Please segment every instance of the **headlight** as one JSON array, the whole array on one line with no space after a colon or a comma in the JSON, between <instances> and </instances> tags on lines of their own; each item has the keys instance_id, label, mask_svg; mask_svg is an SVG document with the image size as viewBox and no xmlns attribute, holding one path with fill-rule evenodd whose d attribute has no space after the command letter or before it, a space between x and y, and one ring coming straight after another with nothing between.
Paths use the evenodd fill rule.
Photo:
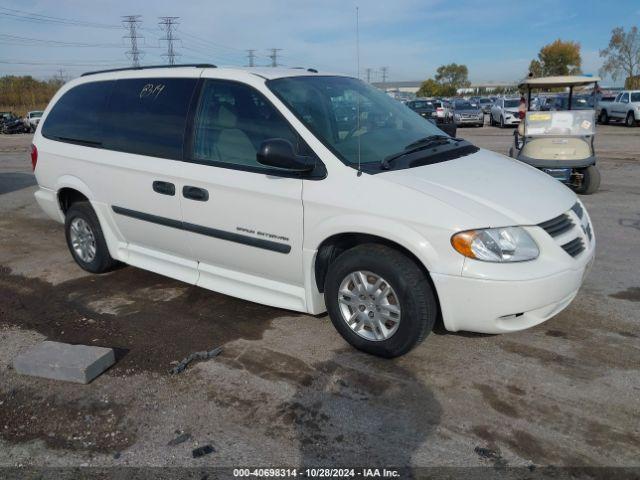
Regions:
<instances>
[{"instance_id":1,"label":"headlight","mask_svg":"<svg viewBox=\"0 0 640 480\"><path fill-rule=\"evenodd\" d=\"M517 262L533 260L539 256L538 246L528 233L522 227L501 227L503 228L482 229L460 232L452 236L451 241L453 248L464 256L472 259L489 262Z\"/></svg>"}]
</instances>

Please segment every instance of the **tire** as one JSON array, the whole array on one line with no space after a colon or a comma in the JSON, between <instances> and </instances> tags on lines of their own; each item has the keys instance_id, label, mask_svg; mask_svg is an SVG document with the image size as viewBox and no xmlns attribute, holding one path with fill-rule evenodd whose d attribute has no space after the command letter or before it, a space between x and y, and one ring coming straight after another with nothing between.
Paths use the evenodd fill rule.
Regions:
<instances>
[{"instance_id":1,"label":"tire","mask_svg":"<svg viewBox=\"0 0 640 480\"><path fill-rule=\"evenodd\" d=\"M599 117L599 122L604 125L610 124L609 123L609 117L606 111L605 110L601 110Z\"/></svg>"},{"instance_id":2,"label":"tire","mask_svg":"<svg viewBox=\"0 0 640 480\"><path fill-rule=\"evenodd\" d=\"M576 193L584 195L590 195L596 192L599 188L601 181L601 177L600 173L598 169L595 165L592 165L580 171L584 175L582 185L578 188L575 189Z\"/></svg>"},{"instance_id":3,"label":"tire","mask_svg":"<svg viewBox=\"0 0 640 480\"><path fill-rule=\"evenodd\" d=\"M505 127L504 118L501 114L500 120L500 124L499 125L501 129L504 129Z\"/></svg>"},{"instance_id":4,"label":"tire","mask_svg":"<svg viewBox=\"0 0 640 480\"><path fill-rule=\"evenodd\" d=\"M438 313L438 309L431 283L421 268L411 259L402 253L390 247L374 244L363 244L343 252L330 264L325 281L325 300L332 323L345 340L357 349L380 357L391 358L405 354L422 341L432 330ZM370 289L368 294L360 305L361 296L340 295L344 301L339 301L339 291L344 282L348 282L358 290L351 280L353 272L367 272L364 276ZM382 327L373 329L368 321L376 322L384 318L379 312L393 313L383 305L399 308L399 320L395 324L395 331L387 330L387 325L394 325L393 321L388 320L384 328L387 336L381 335ZM379 302L372 300L374 291L369 279L373 281L378 279L390 287L391 292ZM342 309L345 309L352 318L357 317L353 328L348 324ZM365 338L368 334L369 338L374 335L377 339ZM367 309L363 312L358 310L363 307ZM359 333L353 329L359 327ZM382 302L382 307L375 308Z\"/></svg>"},{"instance_id":5,"label":"tire","mask_svg":"<svg viewBox=\"0 0 640 480\"><path fill-rule=\"evenodd\" d=\"M85 270L94 273L103 273L111 270L119 263L110 256L97 216L90 203L86 201L73 203L67 211L65 219L65 234L68 248L72 256L78 265ZM72 238L78 238L78 234L71 231L75 229L80 231L84 238L88 240L84 243L92 243L95 250L94 254L83 259L80 253L74 248ZM87 231L81 228L85 226L92 236L93 242L88 235Z\"/></svg>"},{"instance_id":6,"label":"tire","mask_svg":"<svg viewBox=\"0 0 640 480\"><path fill-rule=\"evenodd\" d=\"M633 113L631 112L629 112L625 120L625 126L629 128L634 127L635 125L635 118Z\"/></svg>"}]
</instances>

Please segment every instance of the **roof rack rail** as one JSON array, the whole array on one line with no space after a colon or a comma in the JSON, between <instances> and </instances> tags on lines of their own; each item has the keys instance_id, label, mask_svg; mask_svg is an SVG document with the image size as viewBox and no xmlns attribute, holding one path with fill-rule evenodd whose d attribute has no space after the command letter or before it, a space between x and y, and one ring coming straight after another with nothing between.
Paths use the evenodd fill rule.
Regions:
<instances>
[{"instance_id":1,"label":"roof rack rail","mask_svg":"<svg viewBox=\"0 0 640 480\"><path fill-rule=\"evenodd\" d=\"M126 67L122 68L108 69L96 71L86 72L80 75L82 77L97 74L104 73L124 71L163 68L193 67L198 68L217 68L217 66L213 64L200 63L198 64L186 64L164 65L154 65L134 67Z\"/></svg>"}]
</instances>

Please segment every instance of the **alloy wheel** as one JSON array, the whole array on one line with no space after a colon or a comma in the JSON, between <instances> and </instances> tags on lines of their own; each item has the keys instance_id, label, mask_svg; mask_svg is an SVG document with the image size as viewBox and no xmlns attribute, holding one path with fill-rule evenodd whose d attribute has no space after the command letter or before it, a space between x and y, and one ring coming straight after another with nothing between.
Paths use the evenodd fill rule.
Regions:
<instances>
[{"instance_id":1,"label":"alloy wheel","mask_svg":"<svg viewBox=\"0 0 640 480\"><path fill-rule=\"evenodd\" d=\"M398 296L393 288L383 277L369 271L355 271L346 276L341 282L338 293L338 303L343 320L352 330L361 337L371 341L385 341L395 334L399 326L401 318L401 307Z\"/></svg>"}]
</instances>

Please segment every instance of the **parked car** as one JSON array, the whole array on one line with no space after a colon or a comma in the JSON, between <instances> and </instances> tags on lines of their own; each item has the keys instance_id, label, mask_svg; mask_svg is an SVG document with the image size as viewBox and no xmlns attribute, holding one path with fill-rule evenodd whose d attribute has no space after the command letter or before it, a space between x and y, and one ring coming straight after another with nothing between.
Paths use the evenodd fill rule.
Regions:
<instances>
[{"instance_id":1,"label":"parked car","mask_svg":"<svg viewBox=\"0 0 640 480\"><path fill-rule=\"evenodd\" d=\"M12 114L8 117L5 117L2 126L2 133L6 134L10 134L23 133L27 132L28 130L24 123L23 119L22 119Z\"/></svg>"},{"instance_id":2,"label":"parked car","mask_svg":"<svg viewBox=\"0 0 640 480\"><path fill-rule=\"evenodd\" d=\"M4 112L0 112L0 133L2 133L4 124L7 121L13 120L14 116L13 112L7 111L2 111Z\"/></svg>"},{"instance_id":3,"label":"parked car","mask_svg":"<svg viewBox=\"0 0 640 480\"><path fill-rule=\"evenodd\" d=\"M490 114L491 108L493 104L493 102L490 98L486 97L481 97L478 101L479 104L484 114Z\"/></svg>"},{"instance_id":4,"label":"parked car","mask_svg":"<svg viewBox=\"0 0 640 480\"><path fill-rule=\"evenodd\" d=\"M38 186L35 197L46 214L63 224L70 253L81 268L94 273L109 271L119 261L222 293L281 308L315 314L328 310L333 325L353 347L389 358L406 353L427 336L439 317L447 329L492 333L511 332L537 325L566 308L577 293L594 258L595 240L582 229L590 217L574 193L549 176L513 160L449 136L384 93L358 79L303 70L206 68L201 65L110 71L85 74L62 87L50 102L34 135L31 158ZM335 124L335 98L357 99L358 113L350 124Z\"/></svg>"},{"instance_id":5,"label":"parked car","mask_svg":"<svg viewBox=\"0 0 640 480\"><path fill-rule=\"evenodd\" d=\"M23 120L24 124L28 128L30 132L34 132L42 116L43 111L29 111Z\"/></svg>"},{"instance_id":6,"label":"parked car","mask_svg":"<svg viewBox=\"0 0 640 480\"><path fill-rule=\"evenodd\" d=\"M457 126L469 125L476 126L484 126L484 114L479 105L480 104L474 104L468 101L462 100L457 100L453 102L453 107L454 121Z\"/></svg>"},{"instance_id":7,"label":"parked car","mask_svg":"<svg viewBox=\"0 0 640 480\"><path fill-rule=\"evenodd\" d=\"M612 102L602 99L598 102L598 121L603 124L608 124L610 120L623 121L627 127L637 126L640 121L640 90L627 90L619 93Z\"/></svg>"},{"instance_id":8,"label":"parked car","mask_svg":"<svg viewBox=\"0 0 640 480\"><path fill-rule=\"evenodd\" d=\"M416 99L407 103L407 106L425 118L434 120L438 124L443 124L452 123L452 118L449 114L450 110L443 101L435 99Z\"/></svg>"},{"instance_id":9,"label":"parked car","mask_svg":"<svg viewBox=\"0 0 640 480\"><path fill-rule=\"evenodd\" d=\"M520 119L518 113L518 109L520 102L520 98L498 98L491 108L490 115L490 125L494 126L499 125L502 129L506 126L512 126L520 124Z\"/></svg>"}]
</instances>

